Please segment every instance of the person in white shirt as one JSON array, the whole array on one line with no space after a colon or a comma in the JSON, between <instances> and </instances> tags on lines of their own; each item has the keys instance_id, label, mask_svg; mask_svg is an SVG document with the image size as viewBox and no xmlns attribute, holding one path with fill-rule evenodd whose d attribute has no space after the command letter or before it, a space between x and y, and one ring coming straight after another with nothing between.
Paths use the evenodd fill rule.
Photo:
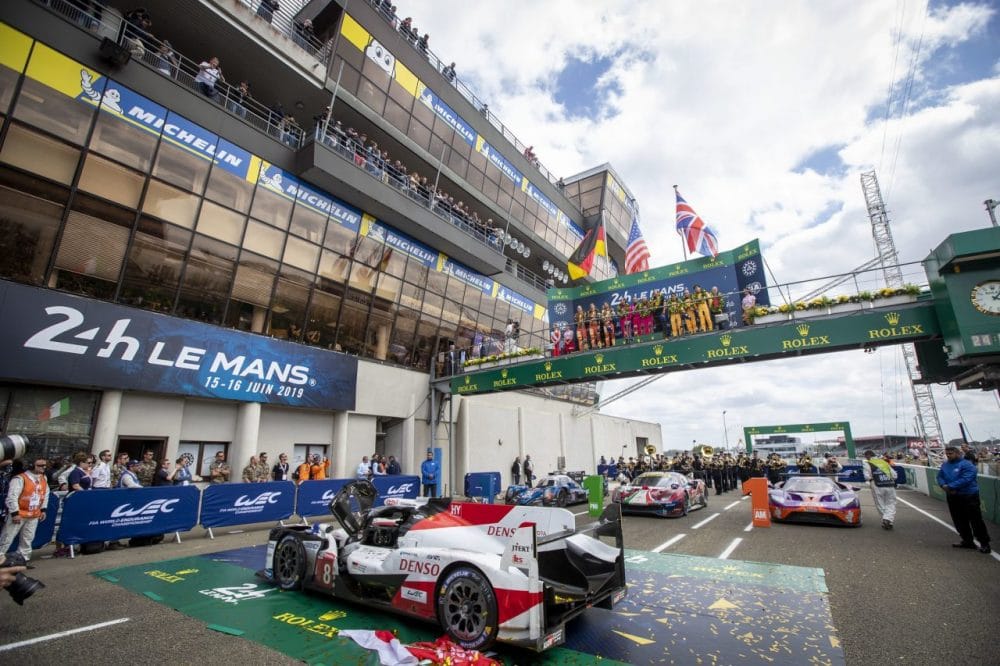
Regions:
<instances>
[{"instance_id":1,"label":"person in white shirt","mask_svg":"<svg viewBox=\"0 0 1000 666\"><path fill-rule=\"evenodd\" d=\"M357 466L356 471L356 479L367 479L371 471L371 467L367 456L364 456L362 462Z\"/></svg>"},{"instance_id":2,"label":"person in white shirt","mask_svg":"<svg viewBox=\"0 0 1000 666\"><path fill-rule=\"evenodd\" d=\"M112 453L108 450L102 450L98 457L99 461L94 467L91 472L92 488L98 488L109 489L111 486L111 473L110 462L112 458Z\"/></svg>"},{"instance_id":3,"label":"person in white shirt","mask_svg":"<svg viewBox=\"0 0 1000 666\"><path fill-rule=\"evenodd\" d=\"M225 81L218 57L212 57L206 62L199 63L199 71L195 78L195 81L200 91L206 96L214 100L219 95L215 85L219 81Z\"/></svg>"}]
</instances>

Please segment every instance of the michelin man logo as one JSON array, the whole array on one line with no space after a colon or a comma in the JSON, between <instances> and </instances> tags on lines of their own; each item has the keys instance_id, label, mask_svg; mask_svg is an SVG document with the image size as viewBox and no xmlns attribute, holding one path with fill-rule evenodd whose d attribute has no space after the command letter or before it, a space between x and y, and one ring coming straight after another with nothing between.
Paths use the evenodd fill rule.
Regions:
<instances>
[{"instance_id":1,"label":"michelin man logo","mask_svg":"<svg viewBox=\"0 0 1000 666\"><path fill-rule=\"evenodd\" d=\"M390 76L394 75L395 57L373 37L365 51L366 56L374 62Z\"/></svg>"},{"instance_id":2,"label":"michelin man logo","mask_svg":"<svg viewBox=\"0 0 1000 666\"><path fill-rule=\"evenodd\" d=\"M264 173L261 172L260 179L265 185L283 192L283 178L281 173L276 173L270 177Z\"/></svg>"},{"instance_id":3,"label":"michelin man logo","mask_svg":"<svg viewBox=\"0 0 1000 666\"><path fill-rule=\"evenodd\" d=\"M756 274L758 267L756 261L750 260L744 263L741 268L742 272L745 277L750 277Z\"/></svg>"},{"instance_id":4,"label":"michelin man logo","mask_svg":"<svg viewBox=\"0 0 1000 666\"><path fill-rule=\"evenodd\" d=\"M120 106L121 97L120 92L116 89L110 88L104 91L103 96L92 88L93 78L90 73L85 70L81 70L81 89L94 103L98 103L120 114L124 113Z\"/></svg>"}]
</instances>

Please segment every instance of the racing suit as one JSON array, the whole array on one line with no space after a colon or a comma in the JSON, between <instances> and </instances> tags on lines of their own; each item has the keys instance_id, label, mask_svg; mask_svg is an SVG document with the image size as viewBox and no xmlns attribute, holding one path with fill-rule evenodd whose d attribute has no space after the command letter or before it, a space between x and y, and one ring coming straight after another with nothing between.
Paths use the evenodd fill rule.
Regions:
<instances>
[{"instance_id":1,"label":"racing suit","mask_svg":"<svg viewBox=\"0 0 1000 666\"><path fill-rule=\"evenodd\" d=\"M875 506L882 518L883 526L890 529L895 520L896 510L895 472L887 461L877 458L872 458L865 461L863 467L865 479L869 481Z\"/></svg>"}]
</instances>

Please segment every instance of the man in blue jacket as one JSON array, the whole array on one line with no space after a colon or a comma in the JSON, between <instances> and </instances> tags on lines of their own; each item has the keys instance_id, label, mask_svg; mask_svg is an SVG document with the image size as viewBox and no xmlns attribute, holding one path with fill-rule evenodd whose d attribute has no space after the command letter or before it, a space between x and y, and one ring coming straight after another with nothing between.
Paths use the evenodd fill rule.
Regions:
<instances>
[{"instance_id":1,"label":"man in blue jacket","mask_svg":"<svg viewBox=\"0 0 1000 666\"><path fill-rule=\"evenodd\" d=\"M426 497L437 497L438 480L440 471L440 466L434 458L432 450L427 449L427 458L421 465L421 482L423 486L423 495Z\"/></svg>"},{"instance_id":2,"label":"man in blue jacket","mask_svg":"<svg viewBox=\"0 0 1000 666\"><path fill-rule=\"evenodd\" d=\"M981 514L979 493L976 468L971 462L963 458L962 451L957 447L949 446L944 449L947 459L942 465L937 475L937 483L946 493L948 507L955 527L961 538L961 542L952 545L957 548L976 549L973 536L979 541L979 552L986 554L991 553L990 538Z\"/></svg>"}]
</instances>

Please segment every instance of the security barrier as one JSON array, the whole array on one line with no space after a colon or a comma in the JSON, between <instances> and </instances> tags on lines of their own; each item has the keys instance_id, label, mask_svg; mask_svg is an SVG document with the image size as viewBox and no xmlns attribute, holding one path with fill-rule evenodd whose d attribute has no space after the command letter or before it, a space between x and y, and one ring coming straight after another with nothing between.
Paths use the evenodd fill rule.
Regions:
<instances>
[{"instance_id":1,"label":"security barrier","mask_svg":"<svg viewBox=\"0 0 1000 666\"><path fill-rule=\"evenodd\" d=\"M946 495L937 484L936 480L938 468L928 467L917 465L898 465L899 470L898 475L902 477L900 484L908 488L919 491L941 501L946 501ZM980 505L983 518L996 524L1000 524L1000 478L981 474L976 477L980 492Z\"/></svg>"},{"instance_id":2,"label":"security barrier","mask_svg":"<svg viewBox=\"0 0 1000 666\"><path fill-rule=\"evenodd\" d=\"M195 486L163 486L146 488L85 491L71 493L64 498L62 516L58 534L58 541L71 546L86 542L107 541L190 531L197 523L200 493Z\"/></svg>"},{"instance_id":3,"label":"security barrier","mask_svg":"<svg viewBox=\"0 0 1000 666\"><path fill-rule=\"evenodd\" d=\"M353 479L327 479L323 480L310 480L301 482L298 486L296 500L296 514L304 519L312 516L329 514L329 504L340 488Z\"/></svg>"},{"instance_id":4,"label":"security barrier","mask_svg":"<svg viewBox=\"0 0 1000 666\"><path fill-rule=\"evenodd\" d=\"M294 513L296 489L292 481L278 481L263 483L248 483L216 484L208 486L203 492L199 522L201 526L209 530L209 535L214 538L210 528L288 519Z\"/></svg>"},{"instance_id":5,"label":"security barrier","mask_svg":"<svg viewBox=\"0 0 1000 666\"><path fill-rule=\"evenodd\" d=\"M387 498L405 498L412 499L418 496L420 489L420 480L418 476L396 475L394 476L375 476L371 480L375 488L379 492L375 506L382 506Z\"/></svg>"},{"instance_id":6,"label":"security barrier","mask_svg":"<svg viewBox=\"0 0 1000 666\"><path fill-rule=\"evenodd\" d=\"M464 495L471 498L483 498L486 503L493 504L497 495L501 492L502 488L501 476L499 472L481 472L477 473L466 473L464 480Z\"/></svg>"}]
</instances>

